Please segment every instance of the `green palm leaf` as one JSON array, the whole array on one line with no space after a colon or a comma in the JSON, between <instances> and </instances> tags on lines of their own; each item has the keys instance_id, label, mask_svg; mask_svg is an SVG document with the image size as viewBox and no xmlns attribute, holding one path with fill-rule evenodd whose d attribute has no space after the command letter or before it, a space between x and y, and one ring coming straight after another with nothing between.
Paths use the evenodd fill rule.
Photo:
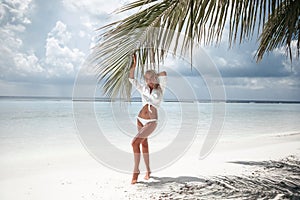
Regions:
<instances>
[{"instance_id":1,"label":"green palm leaf","mask_svg":"<svg viewBox=\"0 0 300 200\"><path fill-rule=\"evenodd\" d=\"M291 44L292 40L297 40L297 55L299 58L300 34L300 1L283 1L272 14L268 20L260 37L260 44L258 49L257 56L258 60L262 59L264 54L268 51L271 51L276 48L285 44L287 48L288 54L292 62L292 55Z\"/></svg>"},{"instance_id":2,"label":"green palm leaf","mask_svg":"<svg viewBox=\"0 0 300 200\"><path fill-rule=\"evenodd\" d=\"M225 25L229 22L229 41L230 45L234 43L238 40L248 39L252 37L256 26L258 33L263 30L260 39L260 45L257 55L257 60L261 60L266 51L270 51L279 45L287 45L289 49L292 40L298 39L298 54L299 52L299 34L300 30L299 19L299 4L298 0L138 0L119 9L118 12L125 12L132 9L141 8L138 12L122 20L107 25L99 29L104 32L99 36L102 38L95 47L91 57L92 64L96 66L96 71L99 81L103 82L104 93L111 97L130 97L130 84L128 80L128 75L131 62L131 56L135 51L138 56L137 64L138 66L137 75L141 76L147 67L154 68L159 62L164 60L167 51L184 54L190 49L192 52L193 41L202 42L206 44L218 43L221 39ZM179 43L178 38L180 33L184 35L183 43Z\"/></svg>"}]
</instances>

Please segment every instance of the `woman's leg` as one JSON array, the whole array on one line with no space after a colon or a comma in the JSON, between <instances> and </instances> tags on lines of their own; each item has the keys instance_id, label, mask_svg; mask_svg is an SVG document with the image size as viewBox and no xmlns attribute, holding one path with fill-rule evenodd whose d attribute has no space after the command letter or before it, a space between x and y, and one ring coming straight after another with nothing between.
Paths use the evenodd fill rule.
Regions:
<instances>
[{"instance_id":1,"label":"woman's leg","mask_svg":"<svg viewBox=\"0 0 300 200\"><path fill-rule=\"evenodd\" d=\"M134 167L132 180L131 184L135 184L137 182L138 176L140 172L139 171L140 155L140 144L142 141L142 139L141 138L137 138L133 140L132 144L134 155Z\"/></svg>"},{"instance_id":2,"label":"woman's leg","mask_svg":"<svg viewBox=\"0 0 300 200\"><path fill-rule=\"evenodd\" d=\"M135 138L132 143L133 150L134 154L134 173L138 173L139 171L140 155L140 145L143 139L139 138Z\"/></svg>"},{"instance_id":3,"label":"woman's leg","mask_svg":"<svg viewBox=\"0 0 300 200\"><path fill-rule=\"evenodd\" d=\"M137 136L133 139L132 144L134 155L134 167L132 180L131 184L135 184L137 181L139 173L140 154L140 145L141 139L138 139ZM138 134L143 126L143 125L138 121L137 120L137 124Z\"/></svg>"},{"instance_id":4,"label":"woman's leg","mask_svg":"<svg viewBox=\"0 0 300 200\"><path fill-rule=\"evenodd\" d=\"M142 151L144 160L146 167L146 169L147 171L145 176L144 179L148 180L150 177L151 170L150 169L149 151L148 143L148 139L147 138L143 140L142 143Z\"/></svg>"},{"instance_id":5,"label":"woman's leg","mask_svg":"<svg viewBox=\"0 0 300 200\"><path fill-rule=\"evenodd\" d=\"M134 155L134 172L137 173L139 172L140 154L140 145L143 139L144 138L139 138L137 137L140 131L143 127L141 123L138 122L138 127L137 125L138 132L137 136L133 139L132 144Z\"/></svg>"},{"instance_id":6,"label":"woman's leg","mask_svg":"<svg viewBox=\"0 0 300 200\"><path fill-rule=\"evenodd\" d=\"M139 172L140 154L140 144L142 144L144 140L146 140L149 135L154 131L157 125L156 122L149 122L151 123L147 123L145 126L138 128L139 131L136 137L133 139L132 144L134 155L134 173L132 181L132 184L136 183ZM149 152L148 155L146 157L148 156L148 166L147 165L145 166L149 167ZM146 161L144 162L146 163ZM144 158L145 160L145 157ZM148 168L147 169L148 171Z\"/></svg>"}]
</instances>

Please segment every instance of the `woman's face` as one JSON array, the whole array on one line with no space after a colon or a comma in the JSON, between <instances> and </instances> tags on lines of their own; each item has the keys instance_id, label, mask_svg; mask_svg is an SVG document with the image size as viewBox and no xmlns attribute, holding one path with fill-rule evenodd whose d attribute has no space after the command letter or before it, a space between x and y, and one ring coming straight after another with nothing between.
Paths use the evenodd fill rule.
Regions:
<instances>
[{"instance_id":1,"label":"woman's face","mask_svg":"<svg viewBox=\"0 0 300 200\"><path fill-rule=\"evenodd\" d=\"M151 88L153 88L156 83L155 77L148 73L146 73L144 77L145 79L146 84Z\"/></svg>"}]
</instances>

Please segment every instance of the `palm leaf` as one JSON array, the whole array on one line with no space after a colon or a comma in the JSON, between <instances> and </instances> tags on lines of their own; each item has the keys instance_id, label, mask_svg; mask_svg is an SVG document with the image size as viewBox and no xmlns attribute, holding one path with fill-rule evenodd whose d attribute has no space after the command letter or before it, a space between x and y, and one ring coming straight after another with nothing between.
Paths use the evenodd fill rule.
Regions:
<instances>
[{"instance_id":1,"label":"palm leaf","mask_svg":"<svg viewBox=\"0 0 300 200\"><path fill-rule=\"evenodd\" d=\"M276 48L285 44L286 44L288 53L292 63L292 57L291 44L292 40L297 40L297 55L299 58L300 30L300 3L297 1L283 1L276 10L275 9L265 26L265 27L260 37L260 44L257 53L257 60L261 60L266 51L271 51Z\"/></svg>"},{"instance_id":2,"label":"palm leaf","mask_svg":"<svg viewBox=\"0 0 300 200\"><path fill-rule=\"evenodd\" d=\"M127 79L131 61L131 56L135 51L138 56L137 64L138 66L137 75L141 76L146 68L154 68L159 62L165 60L166 52L171 51L175 53L185 54L190 49L192 52L193 41L202 42L206 44L218 43L221 39L225 25L229 22L229 41L230 45L234 43L238 40L248 39L252 37L256 26L258 33L263 30L260 47L257 55L258 61L262 58L266 51L270 51L280 44L285 44L290 48L291 40L298 38L298 52L299 50L299 6L290 7L296 4L297 0L183 0L138 0L119 9L118 12L125 12L132 9L141 8L138 12L122 20L106 25L99 30L103 32L100 36L101 39L95 47L91 57L92 64L95 66L99 81L103 81L103 85L104 93L111 97L130 97L130 85ZM272 23L281 24L282 17L285 25L276 28ZM181 33L184 39L182 44L178 40ZM285 12L293 12L292 17ZM265 23L267 28L264 28Z\"/></svg>"}]
</instances>

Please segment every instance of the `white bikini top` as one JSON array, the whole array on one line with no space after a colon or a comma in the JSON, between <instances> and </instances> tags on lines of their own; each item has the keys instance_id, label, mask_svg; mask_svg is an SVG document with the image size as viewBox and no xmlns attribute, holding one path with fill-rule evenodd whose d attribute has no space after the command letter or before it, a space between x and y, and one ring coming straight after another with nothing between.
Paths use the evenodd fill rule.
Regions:
<instances>
[{"instance_id":1,"label":"white bikini top","mask_svg":"<svg viewBox=\"0 0 300 200\"><path fill-rule=\"evenodd\" d=\"M153 89L151 93L150 92L150 88L146 85L142 85L135 79L129 78L129 80L134 87L140 92L142 99L143 106L148 104L148 109L151 113L150 106L151 105L155 107L155 108L159 108L159 106L163 98L163 96L165 89L167 80L167 76L159 76L159 82L161 90L161 91L158 89Z\"/></svg>"}]
</instances>

